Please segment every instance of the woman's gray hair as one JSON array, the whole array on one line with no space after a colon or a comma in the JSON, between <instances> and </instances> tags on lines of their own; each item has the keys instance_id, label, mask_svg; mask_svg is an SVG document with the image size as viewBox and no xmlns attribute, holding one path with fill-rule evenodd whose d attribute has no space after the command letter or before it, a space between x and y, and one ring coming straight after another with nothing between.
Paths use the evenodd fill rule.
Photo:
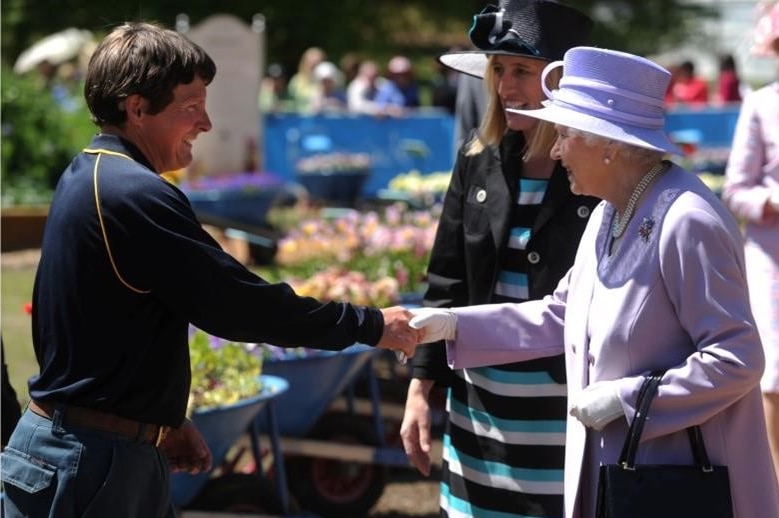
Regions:
<instances>
[{"instance_id":1,"label":"woman's gray hair","mask_svg":"<svg viewBox=\"0 0 779 518\"><path fill-rule=\"evenodd\" d=\"M567 132L569 136L575 136L581 138L589 148L598 144L611 144L616 148L621 155L631 161L648 164L655 163L665 155L665 151L656 150L640 147L582 130L574 128L567 127Z\"/></svg>"}]
</instances>

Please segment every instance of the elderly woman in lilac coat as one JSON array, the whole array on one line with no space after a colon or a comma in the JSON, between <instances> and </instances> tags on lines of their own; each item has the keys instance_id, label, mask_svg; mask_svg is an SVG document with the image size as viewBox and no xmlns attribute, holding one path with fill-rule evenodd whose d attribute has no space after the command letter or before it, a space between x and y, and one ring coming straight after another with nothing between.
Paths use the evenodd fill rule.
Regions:
<instances>
[{"instance_id":1,"label":"elderly woman in lilac coat","mask_svg":"<svg viewBox=\"0 0 779 518\"><path fill-rule=\"evenodd\" d=\"M685 428L700 424L711 461L729 467L734 518L779 518L779 490L771 461L759 386L764 367L764 355L749 303L741 234L737 222L715 195L696 177L663 157L668 153L680 154L664 133L663 96L671 74L649 60L621 52L579 46L568 51L563 61L550 64L545 71L564 64L560 88L547 93L546 108L522 113L555 123L559 135L551 154L566 166L573 193L597 196L604 200L594 211L580 243L575 262L552 295L537 301L446 309L419 308L410 325L424 330L424 342L446 338L450 366L461 368L527 360L565 352L570 416L567 425L565 473L565 518L594 518L599 465L617 462L635 408L638 391L647 372L665 370L645 428L637 461L641 463L694 463Z\"/></svg>"},{"instance_id":2,"label":"elderly woman in lilac coat","mask_svg":"<svg viewBox=\"0 0 779 518\"><path fill-rule=\"evenodd\" d=\"M726 179L723 191L723 201L744 222L745 242L745 256L751 304L766 356L766 367L761 383L766 420L775 468L779 474L779 81L775 81L746 95L742 105L735 131L726 172ZM754 53L766 56L779 56L779 3L775 3L761 16L757 25Z\"/></svg>"}]
</instances>

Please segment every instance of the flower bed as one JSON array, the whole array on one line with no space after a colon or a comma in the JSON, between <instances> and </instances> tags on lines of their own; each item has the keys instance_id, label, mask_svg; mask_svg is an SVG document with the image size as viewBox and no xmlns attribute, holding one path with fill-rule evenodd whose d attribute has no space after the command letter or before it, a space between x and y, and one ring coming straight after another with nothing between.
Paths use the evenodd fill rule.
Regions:
<instances>
[{"instance_id":1,"label":"flower bed","mask_svg":"<svg viewBox=\"0 0 779 518\"><path fill-rule=\"evenodd\" d=\"M235 173L230 174L181 180L179 186L189 199L195 211L199 214L252 225L263 226L267 225L267 215L275 201L287 193L287 188L281 178L269 173Z\"/></svg>"},{"instance_id":2,"label":"flower bed","mask_svg":"<svg viewBox=\"0 0 779 518\"><path fill-rule=\"evenodd\" d=\"M436 231L440 207L423 211L409 211L404 204L394 204L381 211L360 212L353 210L335 212L333 217L329 217L327 212L317 212L304 217L279 240L275 268L269 272L273 279L289 281L300 293L326 300L346 300L361 304L368 304L381 306L398 303L402 293L421 291L424 287L426 268Z\"/></svg>"},{"instance_id":3,"label":"flower bed","mask_svg":"<svg viewBox=\"0 0 779 518\"><path fill-rule=\"evenodd\" d=\"M190 331L190 360L192 375L188 405L188 415L197 410L229 405L247 397L257 395L263 389L260 378L262 366L263 351L254 344L238 343L211 336L203 331L192 327Z\"/></svg>"}]
</instances>

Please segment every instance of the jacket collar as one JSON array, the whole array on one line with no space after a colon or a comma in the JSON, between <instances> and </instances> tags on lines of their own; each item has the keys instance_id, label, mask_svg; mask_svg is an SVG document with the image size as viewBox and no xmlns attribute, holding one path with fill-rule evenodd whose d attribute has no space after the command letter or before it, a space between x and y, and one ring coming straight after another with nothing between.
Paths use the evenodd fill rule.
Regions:
<instances>
[{"instance_id":1,"label":"jacket collar","mask_svg":"<svg viewBox=\"0 0 779 518\"><path fill-rule=\"evenodd\" d=\"M105 133L98 133L93 138L88 147L90 149L104 149L112 152L124 154L156 173L150 162L140 150L140 149L129 141L119 136Z\"/></svg>"}]
</instances>

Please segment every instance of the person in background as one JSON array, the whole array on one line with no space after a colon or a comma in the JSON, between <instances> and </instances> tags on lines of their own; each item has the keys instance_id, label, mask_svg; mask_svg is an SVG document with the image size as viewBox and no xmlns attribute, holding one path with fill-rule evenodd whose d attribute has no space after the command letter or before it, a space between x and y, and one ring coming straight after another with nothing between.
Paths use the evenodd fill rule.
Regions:
<instances>
[{"instance_id":1,"label":"person in background","mask_svg":"<svg viewBox=\"0 0 779 518\"><path fill-rule=\"evenodd\" d=\"M358 52L346 52L341 58L338 63L338 66L343 76L343 85L348 85L358 74L360 65L364 60Z\"/></svg>"},{"instance_id":2,"label":"person in background","mask_svg":"<svg viewBox=\"0 0 779 518\"><path fill-rule=\"evenodd\" d=\"M735 129L731 150L726 169L722 198L725 203L742 222L745 235L745 255L751 304L766 357L766 367L761 382L763 401L774 466L779 477L779 122L779 81L774 81L748 94L743 101ZM756 31L754 53L761 56L779 55L779 2L766 7L757 25L760 31Z\"/></svg>"},{"instance_id":3,"label":"person in background","mask_svg":"<svg viewBox=\"0 0 779 518\"><path fill-rule=\"evenodd\" d=\"M737 71L734 57L730 54L726 54L719 57L719 74L717 80L717 88L716 101L721 104L739 102L742 100L741 91L741 83Z\"/></svg>"},{"instance_id":4,"label":"person in background","mask_svg":"<svg viewBox=\"0 0 779 518\"><path fill-rule=\"evenodd\" d=\"M560 59L569 47L588 42L593 23L586 15L566 5L545 0L502 0L498 7L488 6L476 17L469 35L477 50L447 53L438 57L443 65L483 80L489 104L479 127L469 133L458 153L427 270L428 287L422 305L444 307L537 299L549 294L573 262L576 247L597 199L571 193L564 165L548 156L555 137L553 125L522 116L522 111L540 108L545 97L541 85L541 71L548 62ZM423 474L430 475L431 418L430 399L434 384L448 387L440 503L442 516L560 517L563 511L563 472L566 410L564 360L562 355L532 361L450 371L446 365L444 343L438 342L416 350L400 434L411 463ZM507 107L518 109L516 113L505 112ZM560 74L548 79L554 85Z\"/></svg>"},{"instance_id":5,"label":"person in background","mask_svg":"<svg viewBox=\"0 0 779 518\"><path fill-rule=\"evenodd\" d=\"M288 91L296 110L303 113L307 113L311 111L313 98L318 90L319 86L314 76L314 70L316 66L328 58L324 50L318 47L309 47L304 52L300 58L297 71L290 79L288 86Z\"/></svg>"},{"instance_id":6,"label":"person in background","mask_svg":"<svg viewBox=\"0 0 779 518\"><path fill-rule=\"evenodd\" d=\"M311 111L314 113L331 112L345 112L347 108L347 99L345 91L343 87L343 76L341 72L334 63L328 61L324 61L315 67L313 76L318 83L318 89L311 101Z\"/></svg>"},{"instance_id":7,"label":"person in background","mask_svg":"<svg viewBox=\"0 0 779 518\"><path fill-rule=\"evenodd\" d=\"M681 152L664 133L665 113L663 99L671 73L648 59L622 52L594 47L577 47L566 52L564 60L547 66L543 78L562 65L563 73L559 88L546 92L550 101L543 109L521 112L556 125L558 136L551 155L566 165L573 192L595 195L605 200L593 211L572 266L549 297L517 304L496 304L447 309L421 308L410 324L425 331L424 340L446 339L449 364L455 369L539 358L565 353L570 415L566 427L565 518L595 518L599 466L617 463L635 410L638 393L646 374L660 369L664 373L643 432L639 460L643 464L691 464L692 455L686 428L699 424L711 464L728 466L734 518L779 518L779 488L771 460L759 384L766 361L749 303L741 230L733 216L715 195L695 174L664 158Z\"/></svg>"},{"instance_id":8,"label":"person in background","mask_svg":"<svg viewBox=\"0 0 779 518\"><path fill-rule=\"evenodd\" d=\"M375 97L381 83L387 80L379 75L379 68L376 62L370 59L366 59L365 61L361 62L356 76L347 86L347 100L348 110L354 113L360 113L374 115L379 113L379 106L375 101Z\"/></svg>"},{"instance_id":9,"label":"person in background","mask_svg":"<svg viewBox=\"0 0 779 518\"><path fill-rule=\"evenodd\" d=\"M200 224L185 194L159 174L185 167L192 161L192 147L199 134L212 128L206 109L206 90L217 72L213 60L186 36L154 24L129 22L112 30L95 50L86 73L84 96L99 132L62 173L50 206L33 290L32 335L39 372L27 382L31 399L2 454L3 507L6 518L28 516L140 518L172 518L176 515L170 497L170 471L202 472L211 469L211 453L201 434L185 415L191 379L188 337L190 323L212 335L235 341L339 350L357 342L412 354L417 332L408 327L410 313L401 307L379 309L298 296L287 283L268 284L225 252Z\"/></svg>"},{"instance_id":10,"label":"person in background","mask_svg":"<svg viewBox=\"0 0 779 518\"><path fill-rule=\"evenodd\" d=\"M455 115L458 77L461 75L456 71L445 66L436 60L434 64L434 73L431 84L431 106L442 109L447 113L451 115ZM455 48L450 51L458 51L463 49Z\"/></svg>"},{"instance_id":11,"label":"person in background","mask_svg":"<svg viewBox=\"0 0 779 518\"><path fill-rule=\"evenodd\" d=\"M486 112L489 98L482 79L465 73L459 73L457 80L455 108L454 149L458 150L472 130L479 126Z\"/></svg>"},{"instance_id":12,"label":"person in background","mask_svg":"<svg viewBox=\"0 0 779 518\"><path fill-rule=\"evenodd\" d=\"M676 67L670 94L669 101L673 104L680 104L696 106L704 105L709 102L709 88L707 82L696 75L694 63L689 60L685 60Z\"/></svg>"},{"instance_id":13,"label":"person in background","mask_svg":"<svg viewBox=\"0 0 779 518\"><path fill-rule=\"evenodd\" d=\"M410 109L420 107L419 86L415 77L412 63L406 56L398 55L391 58L388 63L386 80L379 85L374 101L378 106L381 113L392 116L404 115Z\"/></svg>"},{"instance_id":14,"label":"person in background","mask_svg":"<svg viewBox=\"0 0 779 518\"><path fill-rule=\"evenodd\" d=\"M268 68L266 76L261 83L259 97L259 106L262 113L276 113L288 111L292 111L294 107L293 100L289 93L287 86L287 77L282 66L277 63L273 63Z\"/></svg>"}]
</instances>

